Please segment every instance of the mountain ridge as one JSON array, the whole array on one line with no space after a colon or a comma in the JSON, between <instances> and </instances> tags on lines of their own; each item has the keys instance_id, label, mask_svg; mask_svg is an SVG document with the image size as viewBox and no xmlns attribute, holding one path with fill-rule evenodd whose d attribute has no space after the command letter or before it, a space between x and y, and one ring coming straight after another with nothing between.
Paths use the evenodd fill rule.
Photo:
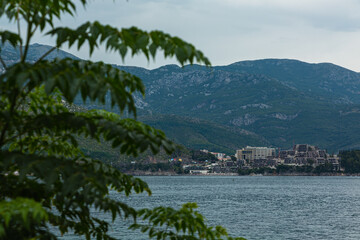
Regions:
<instances>
[{"instance_id":1,"label":"mountain ridge","mask_svg":"<svg viewBox=\"0 0 360 240\"><path fill-rule=\"evenodd\" d=\"M141 78L146 86L146 96L144 100L140 95L135 95L136 102L139 109L139 116L151 119L151 115L164 116L161 124L157 123L152 119L149 123L161 128L166 129L166 118L171 121L171 116L184 117L185 122L190 118L203 120L225 127L241 129L251 132L266 141L257 143L276 147L289 148L293 142L309 143L333 151L360 146L360 127L358 123L360 112L360 74L337 65L330 63L308 63L292 59L262 59L236 62L225 66L214 66L210 68L198 65L188 65L181 67L173 64L164 66L151 70L139 67L112 65L118 68L131 73ZM199 127L194 124L192 128L186 129L195 133ZM87 108L99 107L93 103L86 103ZM218 136L221 141L228 142L225 136ZM40 53L44 48L35 45ZM111 110L110 106L105 106L106 110ZM175 120L179 126L181 120ZM239 148L248 144L244 144L234 148ZM82 104L80 100L76 103Z\"/></svg>"}]
</instances>

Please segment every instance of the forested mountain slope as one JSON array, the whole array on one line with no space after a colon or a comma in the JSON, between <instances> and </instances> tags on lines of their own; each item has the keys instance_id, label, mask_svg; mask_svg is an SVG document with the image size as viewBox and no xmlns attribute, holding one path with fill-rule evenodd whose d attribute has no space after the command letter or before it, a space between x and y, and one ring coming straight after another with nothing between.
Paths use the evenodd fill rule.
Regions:
<instances>
[{"instance_id":1,"label":"forested mountain slope","mask_svg":"<svg viewBox=\"0 0 360 240\"><path fill-rule=\"evenodd\" d=\"M121 66L114 66L134 74L142 78L146 87L146 97L136 96L136 102L139 109L139 116L145 122L163 130L173 139L186 146L196 148L209 148L220 151L226 148L235 150L246 145L264 145L285 148L289 148L294 143L309 143L335 152L341 149L354 148L360 146L360 74L330 63L312 64L295 60L283 59L265 59L261 60L236 62L227 66L216 66L209 68L196 65L181 67L174 65L168 65L152 70L137 67ZM33 52L29 61L33 61L42 53L48 50L49 46L35 44L29 49ZM1 55L6 62L16 61L18 51L5 47ZM66 57L77 58L63 51L57 51L48 57ZM96 103L88 103L83 107L92 108L96 107ZM80 98L76 103L81 104ZM109 104L106 109L111 109Z\"/></svg>"}]
</instances>

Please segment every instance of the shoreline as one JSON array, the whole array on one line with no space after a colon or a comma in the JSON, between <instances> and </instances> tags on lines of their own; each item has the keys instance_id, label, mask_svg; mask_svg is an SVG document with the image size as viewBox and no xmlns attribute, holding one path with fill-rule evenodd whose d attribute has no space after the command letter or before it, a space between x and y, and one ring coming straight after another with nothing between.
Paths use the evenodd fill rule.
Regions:
<instances>
[{"instance_id":1,"label":"shoreline","mask_svg":"<svg viewBox=\"0 0 360 240\"><path fill-rule=\"evenodd\" d=\"M236 173L218 173L198 174L178 174L174 172L150 172L141 171L137 172L123 172L126 174L134 176L315 176L360 176L360 173L353 174L343 173L324 173L318 174L308 173L285 173L275 174L271 173L267 174L250 174L240 175Z\"/></svg>"}]
</instances>

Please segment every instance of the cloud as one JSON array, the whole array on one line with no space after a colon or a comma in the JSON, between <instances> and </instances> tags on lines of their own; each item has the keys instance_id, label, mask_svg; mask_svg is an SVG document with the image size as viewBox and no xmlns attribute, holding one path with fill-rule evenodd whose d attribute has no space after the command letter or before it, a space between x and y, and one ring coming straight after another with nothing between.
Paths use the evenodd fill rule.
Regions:
<instances>
[{"instance_id":1,"label":"cloud","mask_svg":"<svg viewBox=\"0 0 360 240\"><path fill-rule=\"evenodd\" d=\"M129 27L134 25L146 30L161 30L180 37L192 43L209 57L214 65L224 65L241 60L263 58L290 58L314 62L332 62L355 70L360 68L359 59L360 47L356 47L360 39L360 1L356 0L233 0L185 0L181 1L169 0L119 0L115 1L101 0L95 0L90 2L85 11L80 8L76 17L66 17L60 23L72 27L80 25L83 21L96 20L118 27ZM129 65L137 65L152 68L169 63L174 63L176 60L164 60L160 54L155 63L149 62L143 57L127 58L125 63ZM119 56L101 51L96 52L91 59L100 60L111 63L122 64ZM37 34L35 41L52 45L51 39ZM69 50L74 54L84 58L89 58L85 50L78 52L76 48ZM10 26L0 19L0 26L5 27Z\"/></svg>"}]
</instances>

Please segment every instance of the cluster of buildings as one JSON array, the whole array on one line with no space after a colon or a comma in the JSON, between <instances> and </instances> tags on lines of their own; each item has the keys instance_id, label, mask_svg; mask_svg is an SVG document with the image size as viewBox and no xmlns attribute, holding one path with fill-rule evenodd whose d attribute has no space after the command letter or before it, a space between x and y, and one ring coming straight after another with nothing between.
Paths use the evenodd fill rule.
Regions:
<instances>
[{"instance_id":1,"label":"cluster of buildings","mask_svg":"<svg viewBox=\"0 0 360 240\"><path fill-rule=\"evenodd\" d=\"M247 147L236 151L236 157L239 161L242 166L251 167L273 167L280 164L287 165L295 165L297 166L310 165L314 167L327 163L331 163L336 171L340 169L340 158L336 155L331 155L326 152L326 150L320 149L318 147L306 144L295 144L292 149L286 150L278 150L276 155L276 148L258 147Z\"/></svg>"},{"instance_id":2,"label":"cluster of buildings","mask_svg":"<svg viewBox=\"0 0 360 240\"><path fill-rule=\"evenodd\" d=\"M340 170L340 158L336 155L330 155L324 150L319 149L315 146L304 144L299 144L294 146L293 150L284 151L280 151L279 158L283 161L280 163L286 164L305 165L310 164L308 165L318 166L327 163L331 163L335 170Z\"/></svg>"},{"instance_id":3,"label":"cluster of buildings","mask_svg":"<svg viewBox=\"0 0 360 240\"><path fill-rule=\"evenodd\" d=\"M192 164L184 165L183 167L188 170L190 174L222 173L236 173L239 168L246 169L258 168L263 167L267 167L275 169L277 165L308 166L316 167L327 163L331 164L334 170L340 170L340 158L336 155L331 155L326 152L326 150L320 149L318 147L306 144L295 144L292 149L286 150L280 150L279 148L277 152L275 148L263 147L254 147L248 146L236 151L235 158L232 158L223 153L215 153L204 150L201 151L215 155L218 161L214 162L207 162L203 164Z\"/></svg>"}]
</instances>

